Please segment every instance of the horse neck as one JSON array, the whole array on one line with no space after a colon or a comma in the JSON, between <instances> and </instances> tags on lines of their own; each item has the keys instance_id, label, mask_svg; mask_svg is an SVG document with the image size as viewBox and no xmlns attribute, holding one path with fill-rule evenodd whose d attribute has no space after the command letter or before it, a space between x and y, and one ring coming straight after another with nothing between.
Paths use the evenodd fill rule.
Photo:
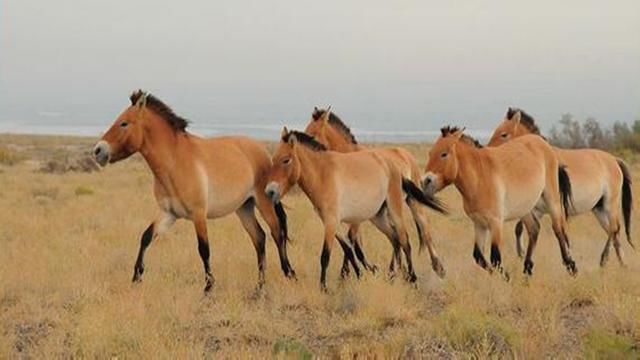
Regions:
<instances>
[{"instance_id":1,"label":"horse neck","mask_svg":"<svg viewBox=\"0 0 640 360\"><path fill-rule=\"evenodd\" d=\"M175 168L176 159L180 144L177 133L162 119L154 117L148 117L145 122L144 131L144 140L140 151L143 157L156 178L165 186L169 184Z\"/></svg>"},{"instance_id":2,"label":"horse neck","mask_svg":"<svg viewBox=\"0 0 640 360\"><path fill-rule=\"evenodd\" d=\"M486 160L477 148L466 144L459 144L456 150L458 165L458 170L456 178L454 180L454 184L462 195L465 201L475 197L478 192L484 190L478 188L479 177L483 175L483 170L486 166Z\"/></svg>"},{"instance_id":3,"label":"horse neck","mask_svg":"<svg viewBox=\"0 0 640 360\"><path fill-rule=\"evenodd\" d=\"M304 145L298 145L297 154L300 166L300 176L298 183L300 187L310 199L313 204L316 206L317 196L322 192L318 190L325 179L324 179L322 166L326 163L326 159L322 159L328 155L325 151L317 151L306 148Z\"/></svg>"},{"instance_id":4,"label":"horse neck","mask_svg":"<svg viewBox=\"0 0 640 360\"><path fill-rule=\"evenodd\" d=\"M329 148L334 151L346 153L347 152L352 152L357 151L361 149L359 145L353 143L343 135L338 133L335 129L330 132L326 138L329 144Z\"/></svg>"}]
</instances>

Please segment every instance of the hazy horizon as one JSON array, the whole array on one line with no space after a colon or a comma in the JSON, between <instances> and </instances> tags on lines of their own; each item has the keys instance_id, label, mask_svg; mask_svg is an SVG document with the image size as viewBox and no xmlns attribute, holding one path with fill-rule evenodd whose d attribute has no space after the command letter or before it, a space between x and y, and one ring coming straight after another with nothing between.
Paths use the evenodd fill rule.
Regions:
<instances>
[{"instance_id":1,"label":"hazy horizon","mask_svg":"<svg viewBox=\"0 0 640 360\"><path fill-rule=\"evenodd\" d=\"M269 135L282 124L301 125L309 119L313 106L329 105L359 134L370 132L429 132L449 123L480 130L492 129L510 105L530 111L546 131L566 112L582 119L591 116L608 125L616 121L630 122L640 116L640 3L636 1L540 1L533 3L502 1L395 1L308 2L288 0L275 2L247 1L196 1L189 3L162 1L123 1L68 0L56 1L7 0L0 7L0 129L38 127L64 129L84 134L105 129L128 104L128 94L137 87L150 91L172 106L176 112L190 119L196 130L242 129L253 125L252 135L264 128Z\"/></svg>"}]
</instances>

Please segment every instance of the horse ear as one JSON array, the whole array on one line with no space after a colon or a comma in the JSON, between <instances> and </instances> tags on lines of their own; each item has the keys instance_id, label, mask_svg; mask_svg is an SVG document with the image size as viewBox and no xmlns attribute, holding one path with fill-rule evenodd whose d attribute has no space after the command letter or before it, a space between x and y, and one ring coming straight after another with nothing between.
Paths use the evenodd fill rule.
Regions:
<instances>
[{"instance_id":1,"label":"horse ear","mask_svg":"<svg viewBox=\"0 0 640 360\"><path fill-rule=\"evenodd\" d=\"M141 109L145 107L147 102L147 96L149 95L141 90L138 91L141 93L141 94L136 103L135 106Z\"/></svg>"},{"instance_id":2,"label":"horse ear","mask_svg":"<svg viewBox=\"0 0 640 360\"><path fill-rule=\"evenodd\" d=\"M456 141L460 140L464 133L464 130L467 129L463 127L451 135L456 139Z\"/></svg>"},{"instance_id":3,"label":"horse ear","mask_svg":"<svg viewBox=\"0 0 640 360\"><path fill-rule=\"evenodd\" d=\"M293 146L297 143L297 138L295 134L290 134L288 139L288 143Z\"/></svg>"},{"instance_id":4,"label":"horse ear","mask_svg":"<svg viewBox=\"0 0 640 360\"><path fill-rule=\"evenodd\" d=\"M281 133L281 138L283 138L288 134L288 130L286 126L284 126Z\"/></svg>"},{"instance_id":5,"label":"horse ear","mask_svg":"<svg viewBox=\"0 0 640 360\"><path fill-rule=\"evenodd\" d=\"M329 121L331 113L331 106L329 106L325 111L323 114L322 120L325 125Z\"/></svg>"},{"instance_id":6,"label":"horse ear","mask_svg":"<svg viewBox=\"0 0 640 360\"><path fill-rule=\"evenodd\" d=\"M513 115L511 119L512 120L514 121L514 126L516 126L520 123L521 119L521 113L520 111L516 111Z\"/></svg>"}]
</instances>

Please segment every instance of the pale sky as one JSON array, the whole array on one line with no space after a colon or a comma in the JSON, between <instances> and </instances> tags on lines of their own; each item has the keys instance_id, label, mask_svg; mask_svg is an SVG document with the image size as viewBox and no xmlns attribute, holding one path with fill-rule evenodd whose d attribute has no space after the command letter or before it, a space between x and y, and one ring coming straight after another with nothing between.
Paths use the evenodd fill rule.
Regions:
<instances>
[{"instance_id":1,"label":"pale sky","mask_svg":"<svg viewBox=\"0 0 640 360\"><path fill-rule=\"evenodd\" d=\"M0 122L39 121L108 125L127 104L128 93L137 88L150 90L195 124L300 124L306 122L314 105L330 105L348 123L359 129L432 130L449 123L490 130L501 119L508 106L520 106L532 114L548 129L566 111L582 118L592 115L603 122L631 121L640 116L640 1L424 1L323 1L277 0L272 1L56 0L5 0L0 3Z\"/></svg>"}]
</instances>

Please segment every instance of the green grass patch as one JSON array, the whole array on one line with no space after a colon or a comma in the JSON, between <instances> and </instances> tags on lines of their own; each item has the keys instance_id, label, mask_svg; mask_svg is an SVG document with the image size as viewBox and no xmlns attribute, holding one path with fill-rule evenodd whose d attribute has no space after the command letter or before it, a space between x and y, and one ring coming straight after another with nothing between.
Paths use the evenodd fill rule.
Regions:
<instances>
[{"instance_id":1,"label":"green grass patch","mask_svg":"<svg viewBox=\"0 0 640 360\"><path fill-rule=\"evenodd\" d=\"M91 188L83 186L77 186L74 192L76 196L94 195L94 192Z\"/></svg>"},{"instance_id":2,"label":"green grass patch","mask_svg":"<svg viewBox=\"0 0 640 360\"><path fill-rule=\"evenodd\" d=\"M473 357L483 358L488 357L514 357L522 343L519 334L505 320L489 315L457 307L453 307L440 314L436 321L436 330L438 335L445 339L451 347L457 351L468 354Z\"/></svg>"},{"instance_id":3,"label":"green grass patch","mask_svg":"<svg viewBox=\"0 0 640 360\"><path fill-rule=\"evenodd\" d=\"M640 357L640 352L638 348L634 346L633 339L604 330L605 329L593 328L587 335L584 340L584 353L586 358L593 359L636 359Z\"/></svg>"},{"instance_id":4,"label":"green grass patch","mask_svg":"<svg viewBox=\"0 0 640 360\"><path fill-rule=\"evenodd\" d=\"M276 340L273 346L273 355L278 358L282 357L287 358L294 358L304 360L309 360L313 358L313 353L302 343L294 339L288 338L281 338Z\"/></svg>"}]
</instances>

